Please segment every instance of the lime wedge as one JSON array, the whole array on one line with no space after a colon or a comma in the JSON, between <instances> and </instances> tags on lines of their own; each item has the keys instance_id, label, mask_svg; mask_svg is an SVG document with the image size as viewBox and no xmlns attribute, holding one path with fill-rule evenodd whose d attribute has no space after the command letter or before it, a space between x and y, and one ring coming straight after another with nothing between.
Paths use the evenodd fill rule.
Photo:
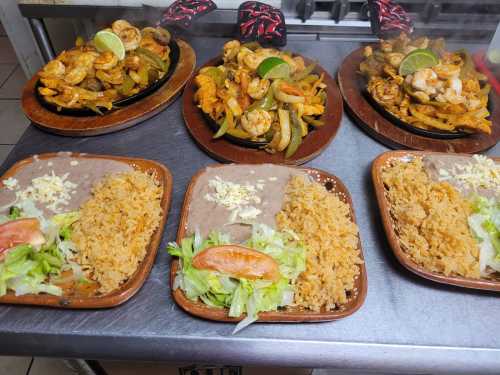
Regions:
<instances>
[{"instance_id":1,"label":"lime wedge","mask_svg":"<svg viewBox=\"0 0 500 375\"><path fill-rule=\"evenodd\" d=\"M112 52L121 60L125 58L125 48L120 38L114 33L107 30L103 30L96 33L93 41L95 46L99 52L110 51Z\"/></svg>"},{"instance_id":2,"label":"lime wedge","mask_svg":"<svg viewBox=\"0 0 500 375\"><path fill-rule=\"evenodd\" d=\"M290 66L285 61L280 58L276 57L269 57L262 61L257 68L257 72L261 78L266 79L277 79L288 78L290 75Z\"/></svg>"},{"instance_id":3,"label":"lime wedge","mask_svg":"<svg viewBox=\"0 0 500 375\"><path fill-rule=\"evenodd\" d=\"M405 76L413 73L421 69L433 67L439 63L439 59L435 53L429 49L417 49L408 54L401 62L399 69L399 75Z\"/></svg>"}]
</instances>

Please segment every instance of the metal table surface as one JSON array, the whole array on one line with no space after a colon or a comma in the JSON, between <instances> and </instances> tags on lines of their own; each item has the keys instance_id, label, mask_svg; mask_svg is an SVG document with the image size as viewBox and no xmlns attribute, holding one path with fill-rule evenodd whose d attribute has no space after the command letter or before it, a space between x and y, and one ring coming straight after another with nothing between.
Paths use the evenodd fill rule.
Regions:
<instances>
[{"instance_id":1,"label":"metal table surface","mask_svg":"<svg viewBox=\"0 0 500 375\"><path fill-rule=\"evenodd\" d=\"M358 221L368 274L368 296L361 310L349 317L336 322L310 324L254 324L236 335L230 335L235 325L207 321L192 317L179 309L171 299L168 283L169 258L164 249L167 242L175 239L184 192L191 177L198 169L214 162L196 146L184 127L181 111L181 101L177 100L168 109L146 122L120 132L99 137L71 138L52 135L30 127L0 169L2 173L16 161L32 154L64 150L103 154L124 155L157 160L170 168L174 179L173 200L163 240L152 272L141 291L125 305L107 310L75 311L23 306L0 306L0 355L27 355L107 359L168 361L227 364L349 368L397 372L498 374L500 370L500 336L497 331L500 308L499 295L491 292L476 291L441 285L417 277L398 264L388 247L375 200L370 173L371 160L388 149L365 134L345 115L338 135L327 149L308 165L329 171L340 177L351 192ZM333 74L343 58L359 44L351 42L327 41L290 41L288 48L316 59ZM198 54L198 63L202 63L217 53L225 40L218 38L198 38L190 41ZM499 156L500 149L498 145L486 154Z\"/></svg>"}]
</instances>

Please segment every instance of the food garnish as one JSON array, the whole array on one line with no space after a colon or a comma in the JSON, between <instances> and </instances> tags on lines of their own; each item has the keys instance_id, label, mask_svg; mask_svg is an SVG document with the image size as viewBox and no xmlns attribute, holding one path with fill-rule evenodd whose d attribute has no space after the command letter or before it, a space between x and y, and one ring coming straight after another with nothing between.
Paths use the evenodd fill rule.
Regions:
<instances>
[{"instance_id":1,"label":"food garnish","mask_svg":"<svg viewBox=\"0 0 500 375\"><path fill-rule=\"evenodd\" d=\"M40 78L40 85L37 90L46 102L56 105L58 109L64 108L75 109L89 109L99 114L103 108L109 110L113 107L113 102L135 95L160 79L167 73L170 63L170 34L160 27L146 27L140 30L125 20L118 20L112 23L112 27L98 32L92 41L85 43L82 39L78 39L76 45L73 49L63 52L43 67L39 74Z\"/></svg>"},{"instance_id":2,"label":"food garnish","mask_svg":"<svg viewBox=\"0 0 500 375\"><path fill-rule=\"evenodd\" d=\"M42 245L45 241L44 237L40 229L40 222L36 219L25 218L27 219L18 219L10 221L0 225L0 256L7 250L21 244L28 244L36 247Z\"/></svg>"},{"instance_id":3,"label":"food garnish","mask_svg":"<svg viewBox=\"0 0 500 375\"><path fill-rule=\"evenodd\" d=\"M237 278L243 278L253 280L258 279L276 281L279 277L278 263L268 255L252 249L237 245L224 245L220 246L207 248L195 255L192 262L193 266L198 269L204 269L219 272Z\"/></svg>"},{"instance_id":4,"label":"food garnish","mask_svg":"<svg viewBox=\"0 0 500 375\"><path fill-rule=\"evenodd\" d=\"M402 33L399 37L387 40L381 40L378 47L366 46L364 52L365 59L360 64L359 70L367 79L367 90L369 95L386 110L404 122L420 129L445 131L451 133L459 131L491 134L492 122L487 118L490 114L487 107L490 88L484 76L476 71L470 54L465 50L451 52L446 50L443 38L431 40L425 37L413 39Z\"/></svg>"},{"instance_id":5,"label":"food garnish","mask_svg":"<svg viewBox=\"0 0 500 375\"><path fill-rule=\"evenodd\" d=\"M170 255L179 257L181 265L175 278L173 289L179 288L185 293L186 297L194 301L199 299L208 306L222 308L229 308L228 316L233 317L247 316L236 327L233 333L237 332L258 319L258 313L262 311L273 311L293 303L293 284L299 274L305 270L305 250L292 232L278 232L263 224L257 224L253 226L252 235L249 240L242 244L244 250L239 246L231 246L232 249L237 249L237 257L231 259L226 251L220 256L220 250L214 250L219 253L215 268L222 272L206 269L196 268L195 264L207 265L208 261L206 256L205 249L230 249L224 246L233 245L228 235L214 231L204 240L197 232L192 236L183 239L180 245L170 242L167 249ZM258 258L259 269L255 270L251 268ZM277 274L272 262L276 263L279 269ZM245 277L251 272L251 278ZM235 274L232 270L239 270Z\"/></svg>"},{"instance_id":6,"label":"food garnish","mask_svg":"<svg viewBox=\"0 0 500 375\"><path fill-rule=\"evenodd\" d=\"M265 150L271 153L285 151L287 159L292 157L300 146L301 141L314 127L324 125L319 118L324 114L327 94L323 75L314 74L315 64L307 66L301 56L292 57L289 53L270 48L263 48L257 44L252 50L238 41L234 40L226 43L223 49L223 61L221 65L202 68L194 79L198 89L195 95L195 100L201 110L218 124L218 131L214 134L214 138L219 138L227 134L237 138L263 143ZM294 115L297 121L292 124L289 119ZM296 131L297 127L296 122L300 125L301 132ZM295 135L292 139L292 131Z\"/></svg>"}]
</instances>

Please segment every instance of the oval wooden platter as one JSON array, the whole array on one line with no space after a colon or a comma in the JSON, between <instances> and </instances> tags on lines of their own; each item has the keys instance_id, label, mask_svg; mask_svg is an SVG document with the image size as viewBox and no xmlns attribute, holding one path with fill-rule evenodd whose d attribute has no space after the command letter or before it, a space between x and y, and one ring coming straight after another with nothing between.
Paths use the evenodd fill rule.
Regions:
<instances>
[{"instance_id":1,"label":"oval wooden platter","mask_svg":"<svg viewBox=\"0 0 500 375\"><path fill-rule=\"evenodd\" d=\"M263 312L259 314L258 322L316 322L337 320L349 316L358 310L364 302L367 292L367 275L364 262L360 267L360 273L355 280L355 287L348 303L335 310L316 312L292 308L276 311ZM237 322L242 320L245 316L234 318L228 316L228 309L222 309L212 308L198 301L192 301L185 296L181 289L173 289L174 278L179 268L179 262L177 258L172 259L170 271L170 284L174 300L182 309L191 314L209 320L229 322ZM313 168L299 168L306 172L316 181L324 185L327 190L334 194L338 195L340 199L349 205L352 220L356 222L352 201L348 190L339 178L324 171ZM206 170L202 169L195 174L188 185L183 204L177 236L178 244L187 235L186 231L189 207L193 199L202 199L193 195L193 189L198 179ZM358 247L360 251L360 257L364 260L361 244L358 234ZM224 165L216 164L208 167L223 168Z\"/></svg>"},{"instance_id":2,"label":"oval wooden platter","mask_svg":"<svg viewBox=\"0 0 500 375\"><path fill-rule=\"evenodd\" d=\"M496 280L484 279L474 279L457 276L448 276L435 272L429 271L412 260L408 254L402 248L397 233L396 233L394 220L390 212L390 205L385 195L386 191L381 176L382 170L390 160L399 159L407 157L422 157L428 155L445 155L448 153L413 151L390 151L379 155L374 161L372 165L372 177L377 200L381 215L385 232L391 248L398 261L406 268L412 272L424 278L440 283L453 285L466 288L487 290L500 292L500 279ZM456 155L471 157L470 154L461 153ZM492 157L496 162L500 162L500 157Z\"/></svg>"},{"instance_id":3,"label":"oval wooden platter","mask_svg":"<svg viewBox=\"0 0 500 375\"><path fill-rule=\"evenodd\" d=\"M327 95L326 110L321 119L326 125L313 130L305 137L296 153L291 157L286 159L283 152L272 154L262 150L237 145L223 138L213 139L214 133L208 125L200 108L195 103L194 96L196 89L194 78L198 71L193 76L186 85L183 95L183 114L186 126L196 143L208 154L215 159L224 162L244 163L248 164L269 163L296 165L302 164L318 156L332 141L340 127L343 107L339 89L334 79L320 66L316 66L315 73L324 75L324 81L327 86ZM205 64L200 68L217 65L222 62L221 57L216 57ZM304 57L306 64L310 64L314 61Z\"/></svg>"},{"instance_id":4,"label":"oval wooden platter","mask_svg":"<svg viewBox=\"0 0 500 375\"><path fill-rule=\"evenodd\" d=\"M490 118L493 124L491 135L483 134L475 134L463 138L449 139L437 139L419 135L398 126L393 123L374 108L364 94L366 85L364 77L359 74L359 65L363 59L363 46L346 57L338 71L338 79L340 90L347 106L347 109L361 128L372 137L387 146L395 149L400 148L441 152L474 153L484 151L494 146L500 140L500 97L493 93L489 95L492 109Z\"/></svg>"},{"instance_id":5,"label":"oval wooden platter","mask_svg":"<svg viewBox=\"0 0 500 375\"><path fill-rule=\"evenodd\" d=\"M0 303L9 304L38 305L58 308L81 309L110 308L122 304L128 300L139 291L149 274L154 263L165 225L170 207L172 188L172 176L169 170L163 165L152 160L104 155L71 153L71 157L82 158L115 160L128 164L135 169L151 173L163 187L163 195L161 200L162 216L158 229L154 232L147 247L146 255L132 276L118 289L106 295L88 296L70 296L66 295L56 296L45 294L30 294L17 296L11 291L0 298ZM28 165L34 162L34 158L30 157L14 164L0 179L0 188L3 188L3 180L14 175ZM49 160L57 156L57 153L48 153L35 156L40 160Z\"/></svg>"},{"instance_id":6,"label":"oval wooden platter","mask_svg":"<svg viewBox=\"0 0 500 375\"><path fill-rule=\"evenodd\" d=\"M124 107L120 109L113 110L103 115L87 116L70 116L54 113L41 104L36 95L35 89L38 79L38 74L34 75L24 88L21 102L24 113L32 122L35 126L52 133L68 136L91 136L105 134L121 130L133 126L154 116L166 108L178 95L192 74L196 65L196 55L190 44L180 39L176 40L179 50L179 60L175 70L170 78L158 89L146 97Z\"/></svg>"}]
</instances>

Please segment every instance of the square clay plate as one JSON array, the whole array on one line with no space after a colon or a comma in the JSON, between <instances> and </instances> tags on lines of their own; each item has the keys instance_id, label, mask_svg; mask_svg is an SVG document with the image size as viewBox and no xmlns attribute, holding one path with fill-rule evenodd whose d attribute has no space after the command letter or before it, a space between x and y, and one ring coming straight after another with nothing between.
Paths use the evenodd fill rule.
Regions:
<instances>
[{"instance_id":1,"label":"square clay plate","mask_svg":"<svg viewBox=\"0 0 500 375\"><path fill-rule=\"evenodd\" d=\"M163 187L163 195L161 200L162 216L158 229L154 233L147 247L146 255L132 276L118 289L106 295L85 297L74 297L56 296L45 294L31 294L16 296L12 291L0 298L0 303L36 305L63 308L83 309L92 308L106 308L119 305L127 301L140 289L147 277L153 265L166 221L170 205L172 186L172 177L170 171L164 166L156 162L144 159L102 155L71 153L70 157L81 158L92 158L113 160L127 163L135 169L153 174ZM14 164L0 179L0 187L3 187L2 181L11 176L34 161L33 157L29 157ZM38 160L47 160L56 157L57 153L38 154Z\"/></svg>"},{"instance_id":2,"label":"square clay plate","mask_svg":"<svg viewBox=\"0 0 500 375\"><path fill-rule=\"evenodd\" d=\"M401 247L400 242L395 230L395 224L392 216L390 212L390 206L385 194L385 189L381 175L382 170L390 160L412 157L422 157L428 155L451 155L448 153L417 151L390 151L382 154L375 159L372 165L372 176L377 199L382 218L383 223L387 238L394 254L400 263L409 270L421 277L441 283L453 285L467 288L488 290L495 291L500 291L500 280L474 279L457 276L446 276L436 272L432 272L427 270L413 261ZM472 154L462 154L458 153L457 156L463 156L472 157ZM500 158L496 157L489 157L497 162L500 162Z\"/></svg>"},{"instance_id":3,"label":"square clay plate","mask_svg":"<svg viewBox=\"0 0 500 375\"><path fill-rule=\"evenodd\" d=\"M355 291L351 296L348 303L335 310L329 311L315 312L297 309L293 309L265 312L259 314L258 322L287 322L330 321L343 318L352 314L360 308L365 299L367 291L367 280L366 269L364 263L360 265L360 274L355 281ZM188 313L205 319L228 322L238 322L245 317L234 318L227 316L228 309L222 309L212 308L198 301L194 302L188 299L180 289L173 291L173 282L179 266L178 258L174 258L171 262L170 281L173 297L177 304ZM318 169L309 168L289 167L304 170L316 181L325 185L328 191L338 195L340 199L349 205L352 220L356 222L350 195L343 183L335 176ZM185 237L189 206L193 198L193 189L199 176L205 172L205 168L196 173L191 180L186 192L179 225L177 237L178 244ZM364 261L362 249L358 233L358 247L360 251L360 257ZM209 167L223 168L224 165L216 164Z\"/></svg>"}]
</instances>

